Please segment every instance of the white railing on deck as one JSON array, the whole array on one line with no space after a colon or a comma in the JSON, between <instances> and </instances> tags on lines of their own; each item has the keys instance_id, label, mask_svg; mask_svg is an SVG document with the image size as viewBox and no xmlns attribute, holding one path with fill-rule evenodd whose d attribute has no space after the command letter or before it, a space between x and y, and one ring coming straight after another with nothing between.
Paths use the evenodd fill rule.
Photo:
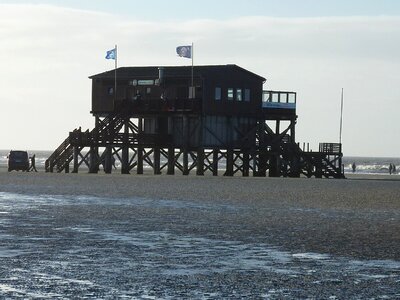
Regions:
<instances>
[{"instance_id":1,"label":"white railing on deck","mask_svg":"<svg viewBox=\"0 0 400 300\"><path fill-rule=\"evenodd\" d=\"M294 92L276 91L263 91L262 107L265 108L291 109L296 109L296 93Z\"/></svg>"}]
</instances>

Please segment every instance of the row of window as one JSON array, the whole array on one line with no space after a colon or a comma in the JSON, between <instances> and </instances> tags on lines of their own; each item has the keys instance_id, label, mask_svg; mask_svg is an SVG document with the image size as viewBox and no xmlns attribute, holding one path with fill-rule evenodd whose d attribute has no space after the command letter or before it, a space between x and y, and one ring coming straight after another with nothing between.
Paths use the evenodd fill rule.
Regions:
<instances>
[{"instance_id":1,"label":"row of window","mask_svg":"<svg viewBox=\"0 0 400 300\"><path fill-rule=\"evenodd\" d=\"M227 88L226 91L226 99L230 101L236 100L237 101L242 101L249 102L250 100L250 89L232 88ZM215 90L215 95L214 100L219 101L223 99L222 88L220 87L216 87Z\"/></svg>"}]
</instances>

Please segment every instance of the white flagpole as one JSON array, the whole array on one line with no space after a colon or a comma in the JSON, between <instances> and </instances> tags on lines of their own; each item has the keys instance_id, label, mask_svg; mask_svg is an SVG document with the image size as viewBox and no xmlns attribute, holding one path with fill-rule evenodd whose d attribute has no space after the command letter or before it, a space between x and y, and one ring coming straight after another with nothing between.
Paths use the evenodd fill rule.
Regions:
<instances>
[{"instance_id":1,"label":"white flagpole","mask_svg":"<svg viewBox=\"0 0 400 300\"><path fill-rule=\"evenodd\" d=\"M343 112L343 89L342 87L341 98L341 107L340 122L340 134L339 141L341 145L342 142L342 128Z\"/></svg>"},{"instance_id":2,"label":"white flagpole","mask_svg":"<svg viewBox=\"0 0 400 300\"><path fill-rule=\"evenodd\" d=\"M194 58L194 46L192 41L191 53L192 63L192 75L191 73L192 77L191 75L192 79L192 88L194 84L193 74L194 72L193 73L194 66L193 62Z\"/></svg>"},{"instance_id":3,"label":"white flagpole","mask_svg":"<svg viewBox=\"0 0 400 300\"><path fill-rule=\"evenodd\" d=\"M191 50L192 67L191 70L191 89L190 87L191 93L190 98L194 99L195 97L195 93L194 89L195 91L194 84L194 64L193 66L194 48L193 43L192 41Z\"/></svg>"},{"instance_id":4,"label":"white flagpole","mask_svg":"<svg viewBox=\"0 0 400 300\"><path fill-rule=\"evenodd\" d=\"M117 45L115 45L115 78L114 95L114 107L115 109L115 105L117 97L117 64L118 56L117 49Z\"/></svg>"}]
</instances>

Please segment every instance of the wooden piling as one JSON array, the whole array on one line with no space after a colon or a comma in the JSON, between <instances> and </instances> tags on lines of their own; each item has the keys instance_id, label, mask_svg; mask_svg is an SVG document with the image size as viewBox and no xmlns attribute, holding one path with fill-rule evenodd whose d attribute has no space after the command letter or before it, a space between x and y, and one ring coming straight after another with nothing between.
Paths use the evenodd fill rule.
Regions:
<instances>
[{"instance_id":1,"label":"wooden piling","mask_svg":"<svg viewBox=\"0 0 400 300\"><path fill-rule=\"evenodd\" d=\"M203 148L199 148L197 151L197 162L196 167L197 165L196 175L200 175L200 176L204 175L204 150Z\"/></svg>"},{"instance_id":2,"label":"wooden piling","mask_svg":"<svg viewBox=\"0 0 400 300\"><path fill-rule=\"evenodd\" d=\"M219 149L215 148L213 150L212 170L213 176L218 176L218 167L219 153Z\"/></svg>"}]
</instances>

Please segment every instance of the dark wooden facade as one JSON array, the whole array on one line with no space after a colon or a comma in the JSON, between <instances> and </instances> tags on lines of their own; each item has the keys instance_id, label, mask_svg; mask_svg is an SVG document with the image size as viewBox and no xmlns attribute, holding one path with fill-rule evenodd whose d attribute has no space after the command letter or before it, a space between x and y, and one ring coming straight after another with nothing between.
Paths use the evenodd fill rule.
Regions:
<instances>
[{"instance_id":1,"label":"dark wooden facade","mask_svg":"<svg viewBox=\"0 0 400 300\"><path fill-rule=\"evenodd\" d=\"M160 174L165 169L167 174L174 174L175 170L179 170L186 175L196 168L196 174L202 175L209 170L215 176L222 170L225 175L232 176L238 172L245 176L252 174L256 176L286 176L297 177L301 175L321 177L343 177L341 162L341 147L333 144L322 144L319 152L311 152L300 149L295 140L296 108L296 93L283 91L263 91L264 78L236 65L213 66L177 67L125 67L91 76L92 84L92 113L95 118L95 129L84 132L75 129L46 162L46 171L68 171L72 162L74 172L78 172L80 166L85 163L91 172L97 172L102 165L106 173L110 173L112 157L116 157L121 163L121 173L129 173L136 169L137 174L142 174L144 167L152 168L155 174Z\"/></svg>"},{"instance_id":2,"label":"dark wooden facade","mask_svg":"<svg viewBox=\"0 0 400 300\"><path fill-rule=\"evenodd\" d=\"M117 69L117 92L116 98L113 92L114 88L115 70L91 76L92 82L92 114L111 113L123 102L128 102L139 107L141 103L148 105L142 107L142 112L147 108L157 108L157 110L166 111L193 108L193 112L211 115L254 116L261 111L262 87L266 79L235 65L225 65L221 66L197 66L193 68L193 84L195 88L195 96L190 98L189 91L192 79L192 67L123 67ZM221 89L221 100L215 100L216 87ZM183 101L189 99L194 106L189 105L185 107ZM228 89L232 89L232 99L228 98ZM245 101L245 92L249 93ZM241 93L241 100L236 100L240 97Z\"/></svg>"}]
</instances>

